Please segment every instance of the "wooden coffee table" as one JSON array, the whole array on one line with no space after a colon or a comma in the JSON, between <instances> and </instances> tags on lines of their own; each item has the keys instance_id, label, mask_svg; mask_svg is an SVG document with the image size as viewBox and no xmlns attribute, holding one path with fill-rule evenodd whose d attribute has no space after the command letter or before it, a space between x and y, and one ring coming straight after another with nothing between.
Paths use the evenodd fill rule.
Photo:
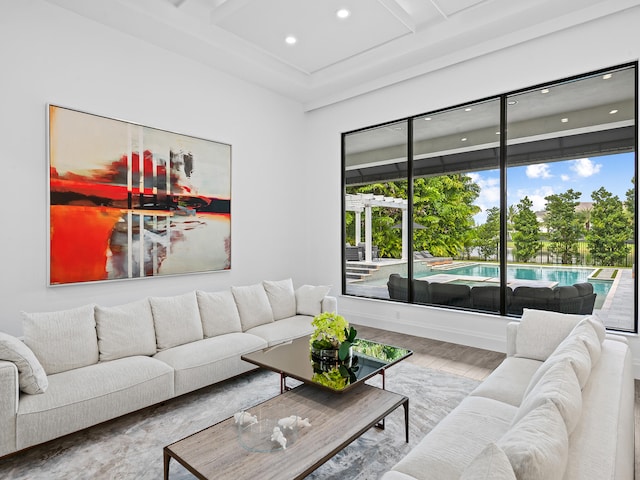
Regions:
<instances>
[{"instance_id":1,"label":"wooden coffee table","mask_svg":"<svg viewBox=\"0 0 640 480\"><path fill-rule=\"evenodd\" d=\"M258 413L258 409L263 418L271 411L308 418L312 426L299 429L297 440L285 449L269 453L250 452L241 446L238 437L238 431L233 418L228 419L187 437L164 448L164 479L168 479L170 461L172 457L199 479L230 478L237 480L261 478L265 480L302 479L400 406L404 407L405 441L409 441L408 423L409 413L409 399L404 396L363 383L360 383L349 390L349 394L338 394L306 384L287 391L246 411Z\"/></svg>"}]
</instances>

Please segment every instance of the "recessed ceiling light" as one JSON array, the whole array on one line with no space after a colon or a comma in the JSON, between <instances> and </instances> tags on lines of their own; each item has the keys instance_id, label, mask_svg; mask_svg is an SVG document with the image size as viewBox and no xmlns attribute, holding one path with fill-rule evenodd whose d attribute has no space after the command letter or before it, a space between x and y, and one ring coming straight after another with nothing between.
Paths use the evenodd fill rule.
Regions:
<instances>
[{"instance_id":1,"label":"recessed ceiling light","mask_svg":"<svg viewBox=\"0 0 640 480\"><path fill-rule=\"evenodd\" d=\"M516 105L518 102L515 100L510 100L512 101L508 101L508 105Z\"/></svg>"},{"instance_id":2,"label":"recessed ceiling light","mask_svg":"<svg viewBox=\"0 0 640 480\"><path fill-rule=\"evenodd\" d=\"M345 19L349 17L351 13L348 9L344 8L341 8L336 12L336 16L340 19Z\"/></svg>"},{"instance_id":3,"label":"recessed ceiling light","mask_svg":"<svg viewBox=\"0 0 640 480\"><path fill-rule=\"evenodd\" d=\"M496 133L496 135L500 135L501 133L502 132L498 131L494 133Z\"/></svg>"},{"instance_id":4,"label":"recessed ceiling light","mask_svg":"<svg viewBox=\"0 0 640 480\"><path fill-rule=\"evenodd\" d=\"M616 109L614 109L610 111L609 114L614 114L618 113L618 110Z\"/></svg>"},{"instance_id":5,"label":"recessed ceiling light","mask_svg":"<svg viewBox=\"0 0 640 480\"><path fill-rule=\"evenodd\" d=\"M542 89L541 92L542 94L546 94L549 93L550 90L546 88L544 89Z\"/></svg>"},{"instance_id":6,"label":"recessed ceiling light","mask_svg":"<svg viewBox=\"0 0 640 480\"><path fill-rule=\"evenodd\" d=\"M562 118L561 121L562 123L566 123L570 120L567 118Z\"/></svg>"},{"instance_id":7,"label":"recessed ceiling light","mask_svg":"<svg viewBox=\"0 0 640 480\"><path fill-rule=\"evenodd\" d=\"M462 140L464 142L468 140L466 139L468 138L465 137L461 138L461 142Z\"/></svg>"},{"instance_id":8,"label":"recessed ceiling light","mask_svg":"<svg viewBox=\"0 0 640 480\"><path fill-rule=\"evenodd\" d=\"M285 42L290 45L293 45L297 43L297 39L295 36L291 35L290 35L285 38Z\"/></svg>"},{"instance_id":9,"label":"recessed ceiling light","mask_svg":"<svg viewBox=\"0 0 640 480\"><path fill-rule=\"evenodd\" d=\"M472 111L472 108L470 107L466 107L468 108L465 108L466 113L467 112Z\"/></svg>"},{"instance_id":10,"label":"recessed ceiling light","mask_svg":"<svg viewBox=\"0 0 640 480\"><path fill-rule=\"evenodd\" d=\"M433 118L429 117L425 117L424 119L425 121L429 121Z\"/></svg>"},{"instance_id":11,"label":"recessed ceiling light","mask_svg":"<svg viewBox=\"0 0 640 480\"><path fill-rule=\"evenodd\" d=\"M605 80L612 78L612 74L606 74L601 77Z\"/></svg>"}]
</instances>

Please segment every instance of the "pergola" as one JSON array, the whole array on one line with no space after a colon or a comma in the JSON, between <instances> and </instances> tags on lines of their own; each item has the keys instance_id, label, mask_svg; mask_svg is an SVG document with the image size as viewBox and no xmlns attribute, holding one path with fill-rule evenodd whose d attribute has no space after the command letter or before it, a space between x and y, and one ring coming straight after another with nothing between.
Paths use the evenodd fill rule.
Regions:
<instances>
[{"instance_id":1,"label":"pergola","mask_svg":"<svg viewBox=\"0 0 640 480\"><path fill-rule=\"evenodd\" d=\"M345 197L345 210L355 212L355 241L356 245L361 243L361 216L363 211L365 215L365 261L372 262L372 208L376 207L397 208L402 210L402 260L408 259L408 247L405 242L408 235L408 204L406 199L397 198L371 194L347 194Z\"/></svg>"}]
</instances>

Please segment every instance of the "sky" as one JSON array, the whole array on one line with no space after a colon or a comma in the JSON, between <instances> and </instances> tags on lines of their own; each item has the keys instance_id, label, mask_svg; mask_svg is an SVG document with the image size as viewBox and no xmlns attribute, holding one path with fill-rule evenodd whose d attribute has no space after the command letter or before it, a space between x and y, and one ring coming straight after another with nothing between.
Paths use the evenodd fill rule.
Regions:
<instances>
[{"instance_id":1,"label":"sky","mask_svg":"<svg viewBox=\"0 0 640 480\"><path fill-rule=\"evenodd\" d=\"M634 153L624 153L612 155L539 164L509 168L507 172L507 197L508 205L516 204L526 195L533 201L533 211L544 210L546 202L544 197L565 192L570 188L582 194L579 201L584 202L592 202L591 193L602 186L622 201L626 200L626 191L634 186L631 181L634 175ZM480 195L475 203L482 208L482 212L474 217L477 225L482 224L486 219L486 209L499 206L499 170L491 170L468 174L481 188Z\"/></svg>"}]
</instances>

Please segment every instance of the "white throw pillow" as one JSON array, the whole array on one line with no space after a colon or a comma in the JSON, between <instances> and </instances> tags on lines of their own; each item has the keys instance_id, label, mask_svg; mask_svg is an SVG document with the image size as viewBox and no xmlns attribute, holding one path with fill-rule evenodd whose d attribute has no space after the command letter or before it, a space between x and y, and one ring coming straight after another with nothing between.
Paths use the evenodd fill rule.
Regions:
<instances>
[{"instance_id":1,"label":"white throw pillow","mask_svg":"<svg viewBox=\"0 0 640 480\"><path fill-rule=\"evenodd\" d=\"M504 434L497 444L506 454L512 466L518 480L561 480L567 467L568 457L568 435L562 417L553 403L547 402L530 412Z\"/></svg>"},{"instance_id":2,"label":"white throw pillow","mask_svg":"<svg viewBox=\"0 0 640 480\"><path fill-rule=\"evenodd\" d=\"M484 448L482 452L476 456L472 462L464 471L459 480L517 480L510 462L504 451L493 442Z\"/></svg>"},{"instance_id":3,"label":"white throw pillow","mask_svg":"<svg viewBox=\"0 0 640 480\"><path fill-rule=\"evenodd\" d=\"M7 334L0 332L0 359L14 363L18 369L20 390L28 394L37 394L44 393L48 386L48 380L45 371L31 350L21 341L17 338Z\"/></svg>"},{"instance_id":4,"label":"white throw pillow","mask_svg":"<svg viewBox=\"0 0 640 480\"><path fill-rule=\"evenodd\" d=\"M22 312L22 320L25 344L30 348L40 362L45 371L49 375L98 363L99 353L93 304L72 309L52 312L32 313Z\"/></svg>"},{"instance_id":5,"label":"white throw pillow","mask_svg":"<svg viewBox=\"0 0 640 480\"><path fill-rule=\"evenodd\" d=\"M560 343L564 340L579 321L586 317L583 315L575 315L531 309L524 309L520 322L516 339L516 356L543 361L547 359Z\"/></svg>"},{"instance_id":6,"label":"white throw pillow","mask_svg":"<svg viewBox=\"0 0 640 480\"><path fill-rule=\"evenodd\" d=\"M575 335L571 335L564 339L556 349L534 374L530 380L529 384L524 394L524 398L531 391L543 375L555 364L562 361L568 361L571 365L575 373L581 389L583 388L589 378L592 367L591 357L583 339Z\"/></svg>"},{"instance_id":7,"label":"white throw pillow","mask_svg":"<svg viewBox=\"0 0 640 480\"><path fill-rule=\"evenodd\" d=\"M176 346L203 339L203 331L195 291L184 294L170 297L149 297L154 320L157 348L160 351Z\"/></svg>"},{"instance_id":8,"label":"white throw pillow","mask_svg":"<svg viewBox=\"0 0 640 480\"><path fill-rule=\"evenodd\" d=\"M228 333L241 332L242 328L238 310L233 295L230 290L218 292L209 292L197 291L196 294L205 338L213 337Z\"/></svg>"},{"instance_id":9,"label":"white throw pillow","mask_svg":"<svg viewBox=\"0 0 640 480\"><path fill-rule=\"evenodd\" d=\"M571 334L583 341L590 355L592 365L596 365L601 355L602 343L595 323L591 321L593 319L587 318L582 321L572 330Z\"/></svg>"},{"instance_id":10,"label":"white throw pillow","mask_svg":"<svg viewBox=\"0 0 640 480\"><path fill-rule=\"evenodd\" d=\"M579 422L582 412L582 392L573 368L568 360L566 359L553 364L524 398L513 420L514 425L522 418L541 405L548 402L555 404L566 424L566 431L571 434Z\"/></svg>"},{"instance_id":11,"label":"white throw pillow","mask_svg":"<svg viewBox=\"0 0 640 480\"><path fill-rule=\"evenodd\" d=\"M153 317L149 300L145 299L132 302L122 305L111 307L95 306L96 327L98 338L100 361L109 361L136 355L150 356L156 354L156 338Z\"/></svg>"},{"instance_id":12,"label":"white throw pillow","mask_svg":"<svg viewBox=\"0 0 640 480\"><path fill-rule=\"evenodd\" d=\"M251 328L274 321L273 312L264 288L262 284L255 284L255 285L235 287L233 285L231 288L239 313L243 331L247 331Z\"/></svg>"},{"instance_id":13,"label":"white throw pillow","mask_svg":"<svg viewBox=\"0 0 640 480\"><path fill-rule=\"evenodd\" d=\"M296 298L294 289L292 279L285 279L287 280L275 281L264 281L263 285L268 297L272 309L274 320L278 320L292 317L296 315Z\"/></svg>"},{"instance_id":14,"label":"white throw pillow","mask_svg":"<svg viewBox=\"0 0 640 480\"><path fill-rule=\"evenodd\" d=\"M322 301L329 292L332 286L319 286L303 285L296 290L295 293L297 308L297 313L303 315L315 316L322 313Z\"/></svg>"}]
</instances>

